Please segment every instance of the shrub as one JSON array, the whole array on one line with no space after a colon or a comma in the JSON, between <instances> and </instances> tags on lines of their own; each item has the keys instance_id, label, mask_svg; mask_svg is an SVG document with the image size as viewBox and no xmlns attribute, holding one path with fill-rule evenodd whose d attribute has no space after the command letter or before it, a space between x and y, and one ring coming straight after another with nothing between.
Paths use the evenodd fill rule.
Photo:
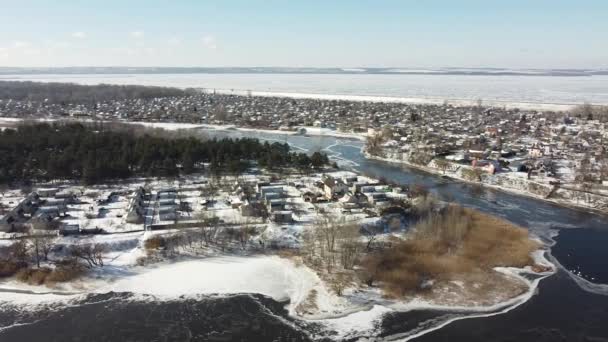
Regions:
<instances>
[{"instance_id":1,"label":"shrub","mask_svg":"<svg viewBox=\"0 0 608 342\"><path fill-rule=\"evenodd\" d=\"M155 236L145 240L144 244L144 248L147 250L155 250L166 246L166 240L163 238L159 236Z\"/></svg>"},{"instance_id":2,"label":"shrub","mask_svg":"<svg viewBox=\"0 0 608 342\"><path fill-rule=\"evenodd\" d=\"M44 284L47 277L53 271L49 268L44 267L42 268L22 268L16 273L16 277L19 281L33 285L40 285Z\"/></svg>"},{"instance_id":3,"label":"shrub","mask_svg":"<svg viewBox=\"0 0 608 342\"><path fill-rule=\"evenodd\" d=\"M14 275L21 269L25 267L27 267L27 263L23 262L5 261L0 261L0 278L5 277L9 277Z\"/></svg>"},{"instance_id":4,"label":"shrub","mask_svg":"<svg viewBox=\"0 0 608 342\"><path fill-rule=\"evenodd\" d=\"M540 247L537 243L529 239L528 231L505 221L468 209L456 206L451 206L439 213L433 213L415 225L408 238L394 243L392 247L369 256L362 263L361 279L370 285L376 280L381 282L387 296L400 297L412 292L423 290L424 283L428 280L449 280L459 275L475 271L491 272L493 267L504 266L523 267L534 263L530 253Z\"/></svg>"},{"instance_id":5,"label":"shrub","mask_svg":"<svg viewBox=\"0 0 608 342\"><path fill-rule=\"evenodd\" d=\"M78 262L77 260L73 259L68 259L60 262L54 270L47 276L46 281L47 284L66 282L71 281L83 275L85 271L85 267Z\"/></svg>"},{"instance_id":6,"label":"shrub","mask_svg":"<svg viewBox=\"0 0 608 342\"><path fill-rule=\"evenodd\" d=\"M68 259L59 262L55 268L53 269L46 267L37 268L23 267L14 273L17 280L32 285L41 285L45 284L50 285L56 283L72 281L80 276L84 273L85 269L83 266L74 259Z\"/></svg>"},{"instance_id":7,"label":"shrub","mask_svg":"<svg viewBox=\"0 0 608 342\"><path fill-rule=\"evenodd\" d=\"M3 260L4 261L0 261L0 278L6 277L10 277L14 275L21 269L25 267L27 267L27 263L23 262L17 262L13 261Z\"/></svg>"}]
</instances>

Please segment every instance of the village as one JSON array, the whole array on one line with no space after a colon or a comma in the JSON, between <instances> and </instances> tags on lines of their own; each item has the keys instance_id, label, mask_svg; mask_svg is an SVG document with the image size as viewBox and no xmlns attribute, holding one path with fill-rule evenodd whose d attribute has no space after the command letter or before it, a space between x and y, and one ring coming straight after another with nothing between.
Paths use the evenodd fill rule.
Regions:
<instances>
[{"instance_id":1,"label":"village","mask_svg":"<svg viewBox=\"0 0 608 342\"><path fill-rule=\"evenodd\" d=\"M13 257L13 263L28 260L34 265L19 271L11 278L5 265L0 269L4 288L31 288L39 292L41 285L60 291L108 291L133 286L139 289L143 283L138 279L147 275L162 277L163 272L179 272L175 276L185 276L179 269L190 260L208 266L228 259L228 269L251 266L244 279L258 278L261 272L271 272L268 279L261 281L264 290L287 276L273 273L277 267L290 276L288 286L299 289L288 309L296 316L312 318L339 316L345 310L358 310L372 303L385 303L388 297L398 306L399 300L422 294L431 305L494 305L528 292L531 283L516 275L521 272L546 276L553 272L552 266L539 254L541 245L524 230L481 216L476 219L489 224L484 228L517 232L505 242L521 246L516 258L524 258L524 263L498 253L492 262L512 264L519 269L507 270L476 268L466 272L432 267L432 275L417 265L415 273L399 272L398 278L384 268L381 258L389 258L405 243L420 244L420 255L398 262L427 263L426 253L443 253L440 249L424 250L429 243L438 243L446 237L477 230L477 224L464 218L465 231L428 236L427 229L461 229L451 221L450 215L479 215L433 198L425 189L387 183L349 171L341 171L329 168L307 173L273 173L253 167L242 175L217 177L204 174L195 174L174 178L130 179L122 182L84 186L76 184L39 184L30 189L5 190L0 198L0 250ZM226 284L219 288L212 284L204 291L224 291ZM237 277L237 289L250 287ZM482 292L475 285L484 273ZM160 282L153 291L165 292ZM429 276L451 281L429 281ZM455 254L447 253L444 258L456 258ZM478 239L475 232L466 239ZM428 220L441 220L431 226ZM480 260L489 258L479 253Z\"/></svg>"},{"instance_id":2,"label":"village","mask_svg":"<svg viewBox=\"0 0 608 342\"><path fill-rule=\"evenodd\" d=\"M568 114L544 116L539 113L506 113L486 108L477 116L470 112L463 116L445 115L432 121L423 118L415 118L416 125L398 125L372 131L367 135L366 156L405 164L447 177L515 192L557 202L604 211L608 210L608 128L607 123L585 117L581 119Z\"/></svg>"},{"instance_id":3,"label":"village","mask_svg":"<svg viewBox=\"0 0 608 342\"><path fill-rule=\"evenodd\" d=\"M546 199L566 202L579 206L602 210L608 208L608 112L606 108L584 105L574 108L569 112L558 112L485 107L480 99L476 106L455 106L446 102L442 105L371 102L251 96L247 94L233 95L202 89L184 96L121 100L99 103L52 103L5 100L0 102L0 115L7 117L45 119L59 119L66 118L134 122L192 123L217 127L231 127L287 131L293 134L345 134L368 139L367 156L401 162L466 181L477 182Z\"/></svg>"},{"instance_id":4,"label":"village","mask_svg":"<svg viewBox=\"0 0 608 342\"><path fill-rule=\"evenodd\" d=\"M224 93L209 89L190 89L181 96L171 96L148 99L130 99L99 102L58 103L29 101L0 100L0 116L22 119L36 119L55 120L69 118L90 120L156 123L186 123L204 126L285 131L290 134L309 134L346 135L368 140L366 151L369 157L404 163L454 178L510 190L536 197L604 211L608 206L608 109L600 106L582 105L565 112L511 109L484 106L481 99L474 105L465 106L449 104L417 104L255 96L245 92Z\"/></svg>"},{"instance_id":5,"label":"village","mask_svg":"<svg viewBox=\"0 0 608 342\"><path fill-rule=\"evenodd\" d=\"M384 209L396 204L401 205L410 198L402 188L383 184L376 180L347 171L334 171L301 176L288 176L281 178L255 174L243 175L236 179L228 177L220 181L201 175L194 175L174 180L149 180L129 182L117 185L97 185L93 186L65 185L58 187L36 187L28 193L18 190L5 191L0 198L0 226L2 238L5 242L39 233L69 238L78 235L98 235L103 236L136 232L185 230L202 227L214 227L214 238L228 244L225 234L232 234L231 230L245 227L251 230L248 234L250 239L241 242L256 248L299 248L303 230L318 222L320 215L342 217L352 222L365 223L369 229L388 229L390 216L382 215ZM398 230L404 227L398 216L396 222L390 222L392 228ZM61 245L61 238L55 243Z\"/></svg>"}]
</instances>

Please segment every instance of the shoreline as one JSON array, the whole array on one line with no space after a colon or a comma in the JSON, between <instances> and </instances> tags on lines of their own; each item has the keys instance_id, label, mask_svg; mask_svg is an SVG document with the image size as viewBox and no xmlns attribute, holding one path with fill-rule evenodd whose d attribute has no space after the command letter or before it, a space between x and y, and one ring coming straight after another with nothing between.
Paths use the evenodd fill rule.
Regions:
<instances>
[{"instance_id":1,"label":"shoreline","mask_svg":"<svg viewBox=\"0 0 608 342\"><path fill-rule=\"evenodd\" d=\"M342 92L336 91L330 93L316 92L312 90L304 91L279 89L273 90L258 85L247 88L224 85L217 87L206 85L203 80L186 84L173 84L169 81L162 81L138 80L137 76L142 76L158 75L162 76L189 75L187 74L46 74L16 74L0 76L0 81L26 81L50 83L57 82L68 82L85 85L107 84L122 85L167 86L182 89L189 88L208 93L217 93L227 95L267 97L278 97L298 99L325 100L336 100L362 102L379 102L392 103L442 105L446 102L455 106L475 106L480 98L485 106L494 107L505 107L511 109L518 108L524 110L553 111L560 112L569 110L586 101L578 102L574 99L560 101L558 98L550 102L540 97L537 101L525 99L510 99L501 94L494 96L466 97L466 94L450 96L402 95L365 94L365 90L359 90L349 94L347 90ZM595 101L587 101L599 106L608 104L607 102ZM392 76L401 77L413 74L396 73ZM64 76L72 79L67 81L58 76ZM87 80L85 76L93 76L92 80ZM485 75L481 77L495 77L495 75ZM461 76L477 77L477 75L463 75ZM438 76L451 76L442 74L434 74ZM518 77L527 77L531 75L522 75ZM357 73L353 75L362 75Z\"/></svg>"},{"instance_id":2,"label":"shoreline","mask_svg":"<svg viewBox=\"0 0 608 342\"><path fill-rule=\"evenodd\" d=\"M225 95L290 98L297 99L324 100L330 100L362 102L395 103L429 105L442 105L445 103L460 107L469 106L473 106L477 104L477 99L450 98L432 97L407 97L383 95L343 94L329 94L319 93L279 91L267 91L244 89L234 89L204 88L196 87L197 90L207 93L217 93ZM580 104L572 103L560 103L532 102L494 99L492 100L483 99L483 106L492 107L505 107L511 109L515 109L562 112L570 110Z\"/></svg>"},{"instance_id":3,"label":"shoreline","mask_svg":"<svg viewBox=\"0 0 608 342\"><path fill-rule=\"evenodd\" d=\"M527 192L497 185L467 180L463 178L452 175L445 174L440 171L430 167L421 165L417 165L403 160L398 160L370 155L369 153L361 151L366 159L375 160L392 164L403 165L407 167L419 170L438 177L446 177L451 180L458 182L485 187L504 192L510 194L538 200L560 206L566 208L577 210L583 212L589 212L602 215L608 215L607 211L602 210L585 206L579 205L565 201L560 201L540 196Z\"/></svg>"},{"instance_id":4,"label":"shoreline","mask_svg":"<svg viewBox=\"0 0 608 342\"><path fill-rule=\"evenodd\" d=\"M118 123L134 125L140 125L151 128L161 128L169 131L176 130L205 129L223 131L258 132L258 133L288 135L295 136L324 136L347 139L365 141L367 134L363 133L357 133L339 132L331 129L307 126L301 126L297 127L306 129L306 133L300 134L296 131L251 128L245 127L238 127L234 125L192 124L194 123L170 122L154 122L132 121L120 121L102 120L84 119L62 118L28 118L0 117L0 128L4 125L15 125L20 122L27 121L52 122L61 121L91 122L114 123Z\"/></svg>"},{"instance_id":5,"label":"shoreline","mask_svg":"<svg viewBox=\"0 0 608 342\"><path fill-rule=\"evenodd\" d=\"M205 124L196 128L210 129L226 131L256 132L268 134L277 134L308 137L313 136L326 136L331 137L365 141L368 135L361 133L362 134L355 133L339 132L330 129L306 126L297 127L306 129L306 133L300 134L295 131L290 131L266 129L262 129L242 127L238 127L230 125L211 125Z\"/></svg>"},{"instance_id":6,"label":"shoreline","mask_svg":"<svg viewBox=\"0 0 608 342\"><path fill-rule=\"evenodd\" d=\"M527 302L537 291L540 281L555 274L558 266L550 261L547 257L548 250L541 248L532 253L536 264L550 267L549 271L538 273L531 270L530 265L524 268L498 267L493 270L521 283L526 289L519 294L488 305L454 305L434 303L418 296L405 300L386 300L375 296L373 292L362 295L369 300L365 303L359 303L357 297L339 296L327 292L327 284L309 267L275 255L250 255L242 256L234 255L201 257L195 258L183 256L173 260L164 260L159 263L146 266L128 265L123 266L125 270L132 270L132 274L113 277L112 282L102 282L99 274L84 278L82 283L76 286L87 286L80 292L56 291L44 286L22 285L15 281L2 283L0 290L0 301L6 305L27 305L27 310L37 310L53 304L69 303L75 300L83 300L86 296L114 292L130 292L133 296L128 300L136 300L160 302L198 298L215 298L219 296L225 297L247 293L267 296L278 302L285 299L272 292L288 293L287 298L291 301L285 307L290 317L305 322L320 323L326 328L325 332L334 332L338 335L327 335L340 338L355 338L368 335L375 331L374 323L380 321L386 313L419 310L441 311L473 314L468 316L458 316L422 331L414 331L412 335L405 336L405 341L438 329L457 320L478 317L494 316L508 312ZM291 278L285 285L295 280L304 280L304 284L296 285L293 290L287 289L279 290L249 283L237 285L235 289L230 289L236 285L220 285L216 282L210 282L211 289L225 287L226 291L215 291L202 287L198 290L196 284L179 285L183 288L175 292L166 282L176 278L175 270L185 271L184 267L210 267L206 263L216 267L231 267L230 262L226 263L223 259L237 261L242 265L231 264L240 270L243 266L246 277L258 274L255 270L245 271L254 260L267 260L281 267L266 269L272 274L284 268L283 272ZM343 311L338 312L321 312L315 315L299 315L292 308L304 299L308 291L326 292L319 304ZM158 280L163 285L150 288L140 285L147 280ZM534 274L539 276L531 280L526 278L525 274ZM196 283L198 279L191 279Z\"/></svg>"}]
</instances>

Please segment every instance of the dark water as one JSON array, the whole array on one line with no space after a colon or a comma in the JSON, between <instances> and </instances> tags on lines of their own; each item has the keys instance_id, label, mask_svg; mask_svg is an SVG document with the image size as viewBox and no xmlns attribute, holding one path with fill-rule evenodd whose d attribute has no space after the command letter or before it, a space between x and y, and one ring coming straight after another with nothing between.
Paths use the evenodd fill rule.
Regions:
<instances>
[{"instance_id":1,"label":"dark water","mask_svg":"<svg viewBox=\"0 0 608 342\"><path fill-rule=\"evenodd\" d=\"M563 229L556 238L557 243L552 249L552 254L559 260L563 267L577 274L581 277L589 281L596 283L608 284L608 235L605 230L593 229ZM581 259L587 260L584 264L579 263Z\"/></svg>"},{"instance_id":2,"label":"dark water","mask_svg":"<svg viewBox=\"0 0 608 342\"><path fill-rule=\"evenodd\" d=\"M264 139L290 142L295 148L310 150L327 149L336 159L344 161L342 165L376 177L381 176L394 182L423 185L439 197L501 217L525 227L550 244L556 243L552 248L552 254L565 268L549 278L541 280L538 291L530 300L508 312L488 317L472 318L470 313L421 310L389 314L382 320L380 340L399 340L460 317L470 317L452 322L440 329L418 337L415 341L518 341L522 342L551 341L608 341L608 289L604 288L590 292L578 285L565 270L577 270L585 279L598 284L608 284L608 217L567 208L528 198L442 179L422 172L380 162L367 160L360 153L362 142L328 137L286 137L279 135L230 131L205 133L214 136L252 136ZM283 304L259 295L238 295L227 297L207 297L161 302L134 300L130 294L92 295L80 304L25 313L9 308L0 308L0 326L10 326L16 322L29 323L0 331L0 342L7 341L305 341L331 337L331 332L323 331L319 326L289 318Z\"/></svg>"},{"instance_id":3,"label":"dark water","mask_svg":"<svg viewBox=\"0 0 608 342\"><path fill-rule=\"evenodd\" d=\"M166 302L156 302L133 298L130 293L110 293L98 295L91 295L79 302L63 307L49 307L45 310L22 314L19 310L5 309L0 316L0 323L5 326L19 322L25 325L13 327L0 333L0 341L172 341L311 341L304 330L315 331L314 325L291 320L284 309L284 303L280 303L260 295L236 295L225 297L206 296L198 299L178 300Z\"/></svg>"}]
</instances>

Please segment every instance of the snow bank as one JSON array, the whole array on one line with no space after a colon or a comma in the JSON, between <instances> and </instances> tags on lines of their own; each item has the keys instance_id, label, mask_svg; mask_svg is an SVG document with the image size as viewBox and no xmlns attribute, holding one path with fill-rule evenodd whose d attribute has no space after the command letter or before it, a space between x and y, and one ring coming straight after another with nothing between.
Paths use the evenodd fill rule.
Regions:
<instances>
[{"instance_id":1,"label":"snow bank","mask_svg":"<svg viewBox=\"0 0 608 342\"><path fill-rule=\"evenodd\" d=\"M316 290L319 310L332 311L340 304L341 299L329 293L317 275L306 266L296 266L292 261L274 256L246 257L233 256L222 256L203 259L186 261L165 265L151 269L143 269L138 273L121 279L96 291L99 292L129 292L154 295L160 299L172 299L183 296L193 296L205 294L259 293L280 301L285 300L290 300L289 309L291 314L295 314L295 309L298 305L306 300L311 290Z\"/></svg>"},{"instance_id":2,"label":"snow bank","mask_svg":"<svg viewBox=\"0 0 608 342\"><path fill-rule=\"evenodd\" d=\"M152 122L130 121L125 121L120 123L136 124L152 128L159 128L167 130L171 130L190 129L204 127L204 125L197 124L183 123L159 122Z\"/></svg>"},{"instance_id":3,"label":"snow bank","mask_svg":"<svg viewBox=\"0 0 608 342\"><path fill-rule=\"evenodd\" d=\"M360 336L362 334L373 335L373 332L379 328L379 324L383 315L394 310L387 307L378 305L374 305L371 309L359 311L346 316L333 319L328 319L320 321L325 324L328 328L336 332L338 336L331 336L335 339L342 339L350 337Z\"/></svg>"}]
</instances>

